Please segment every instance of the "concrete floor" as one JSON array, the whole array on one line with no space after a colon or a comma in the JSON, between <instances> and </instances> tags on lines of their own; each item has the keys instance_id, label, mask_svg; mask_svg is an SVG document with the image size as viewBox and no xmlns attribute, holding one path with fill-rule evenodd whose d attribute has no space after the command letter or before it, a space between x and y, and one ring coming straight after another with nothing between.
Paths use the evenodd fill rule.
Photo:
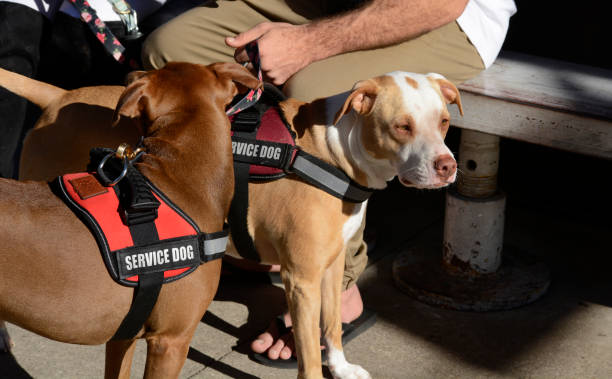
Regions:
<instances>
[{"instance_id":1,"label":"concrete floor","mask_svg":"<svg viewBox=\"0 0 612 379\"><path fill-rule=\"evenodd\" d=\"M376 235L377 245L370 257L370 264L359 282L366 306L378 312L378 323L344 347L349 361L360 364L376 378L612 378L612 252L608 240L612 230L610 222L598 221L610 213L589 201L589 193L603 205L610 199L600 195L609 192L588 193L583 198L576 198L575 187L564 190L563 198L575 204L559 209L557 199L546 195L551 188L561 188L536 182L525 172L518 173L509 168L509 174L501 182L518 182L530 179L529 201L522 183L507 187L508 199L505 242L549 265L553 281L547 293L535 303L509 311L485 312L457 312L420 303L398 290L392 280L391 267L396 255L409 248L416 249L441 239L444 192L406 190L394 183L384 195L376 195L371 201L367 225L376 225L367 229ZM245 354L252 338L282 310L283 290L275 286L223 278L218 295L197 329L181 378L295 378L296 371L268 368L252 361ZM0 355L0 378L98 378L103 376L104 346L89 347L64 344L45 339L9 324L9 331L16 344L12 354ZM144 365L145 344L141 341L135 355L132 377L141 377ZM595 163L609 168L609 162Z\"/></svg>"}]
</instances>

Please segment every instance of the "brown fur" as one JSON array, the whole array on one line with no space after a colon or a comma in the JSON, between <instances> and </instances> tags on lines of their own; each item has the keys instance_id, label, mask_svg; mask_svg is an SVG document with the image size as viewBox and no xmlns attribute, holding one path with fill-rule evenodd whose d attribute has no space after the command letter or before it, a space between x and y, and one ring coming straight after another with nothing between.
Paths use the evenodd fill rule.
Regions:
<instances>
[{"instance_id":1,"label":"brown fur","mask_svg":"<svg viewBox=\"0 0 612 379\"><path fill-rule=\"evenodd\" d=\"M137 123L146 135L144 142L146 153L137 167L175 203L191 216L202 231L210 232L222 230L233 192L232 158L228 119L223 110L237 92L237 84L253 88L260 84L248 71L236 64L216 64L208 66L177 63L136 77L123 93L121 87L95 87L67 92L61 90L48 92L61 96L50 100L33 134L50 136L67 130L78 131L89 128L85 123L92 107L112 117L114 106L119 101L115 116L118 124ZM103 344L112 337L128 310L133 296L133 289L116 284L110 277L101 259L97 245L88 229L50 190L46 182L22 182L0 179L0 318L57 341L84 344ZM217 289L220 270L220 259L205 264L183 279L164 285L152 313L137 337L146 339L148 345L145 378L177 377L185 361L191 337ZM134 340L107 342L105 377L129 377ZM126 134L118 129L112 133L114 147ZM111 117L92 121L97 127L110 122ZM21 79L35 91L39 82ZM81 171L85 161L79 154L77 159ZM132 125L126 135L135 136L136 128ZM5 84L6 72L0 72L0 83ZM67 162L75 157L65 153ZM42 145L53 151L57 146ZM32 135L28 142L35 145ZM29 97L27 91L19 93ZM59 145L66 150L68 144Z\"/></svg>"}]
</instances>

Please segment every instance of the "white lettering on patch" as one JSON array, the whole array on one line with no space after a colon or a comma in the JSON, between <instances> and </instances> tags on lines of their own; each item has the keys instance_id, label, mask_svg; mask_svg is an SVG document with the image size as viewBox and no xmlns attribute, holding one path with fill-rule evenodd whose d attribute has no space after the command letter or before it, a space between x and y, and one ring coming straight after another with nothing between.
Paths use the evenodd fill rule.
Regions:
<instances>
[{"instance_id":1,"label":"white lettering on patch","mask_svg":"<svg viewBox=\"0 0 612 379\"><path fill-rule=\"evenodd\" d=\"M282 151L281 147L269 146L256 144L252 143L240 142L232 141L232 153L238 155L249 157L258 157L264 159L269 159L280 160Z\"/></svg>"},{"instance_id":2,"label":"white lettering on patch","mask_svg":"<svg viewBox=\"0 0 612 379\"><path fill-rule=\"evenodd\" d=\"M128 255L123 258L126 272L141 268L145 268L159 266L171 263L193 260L195 256L194 247L190 244L171 248L167 248Z\"/></svg>"}]
</instances>

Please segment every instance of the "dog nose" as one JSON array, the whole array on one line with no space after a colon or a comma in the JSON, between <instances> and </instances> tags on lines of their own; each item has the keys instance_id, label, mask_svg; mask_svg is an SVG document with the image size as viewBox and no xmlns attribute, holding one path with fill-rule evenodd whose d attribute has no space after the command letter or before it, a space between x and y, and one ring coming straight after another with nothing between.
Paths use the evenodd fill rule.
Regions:
<instances>
[{"instance_id":1,"label":"dog nose","mask_svg":"<svg viewBox=\"0 0 612 379\"><path fill-rule=\"evenodd\" d=\"M438 156L434 163L434 168L438 176L444 179L451 177L456 171L457 164L454 158L448 154Z\"/></svg>"}]
</instances>

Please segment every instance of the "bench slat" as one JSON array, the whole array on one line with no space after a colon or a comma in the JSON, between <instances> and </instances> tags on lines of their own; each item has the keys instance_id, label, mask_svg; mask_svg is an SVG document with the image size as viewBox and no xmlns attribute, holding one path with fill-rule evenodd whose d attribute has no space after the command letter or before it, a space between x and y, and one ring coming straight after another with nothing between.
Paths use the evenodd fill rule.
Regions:
<instances>
[{"instance_id":1,"label":"bench slat","mask_svg":"<svg viewBox=\"0 0 612 379\"><path fill-rule=\"evenodd\" d=\"M587 117L575 113L561 112L555 109L529 105L510 101L502 101L498 99L467 92L462 92L462 99L465 115L461 118L455 106L450 106L451 120L452 125L463 128L554 148L603 158L612 159L612 121Z\"/></svg>"},{"instance_id":2,"label":"bench slat","mask_svg":"<svg viewBox=\"0 0 612 379\"><path fill-rule=\"evenodd\" d=\"M580 114L590 117L612 120L612 71L602 69L511 52L503 52L493 65L475 78L458 86L461 91L495 98L511 102L529 104L561 111Z\"/></svg>"}]
</instances>

